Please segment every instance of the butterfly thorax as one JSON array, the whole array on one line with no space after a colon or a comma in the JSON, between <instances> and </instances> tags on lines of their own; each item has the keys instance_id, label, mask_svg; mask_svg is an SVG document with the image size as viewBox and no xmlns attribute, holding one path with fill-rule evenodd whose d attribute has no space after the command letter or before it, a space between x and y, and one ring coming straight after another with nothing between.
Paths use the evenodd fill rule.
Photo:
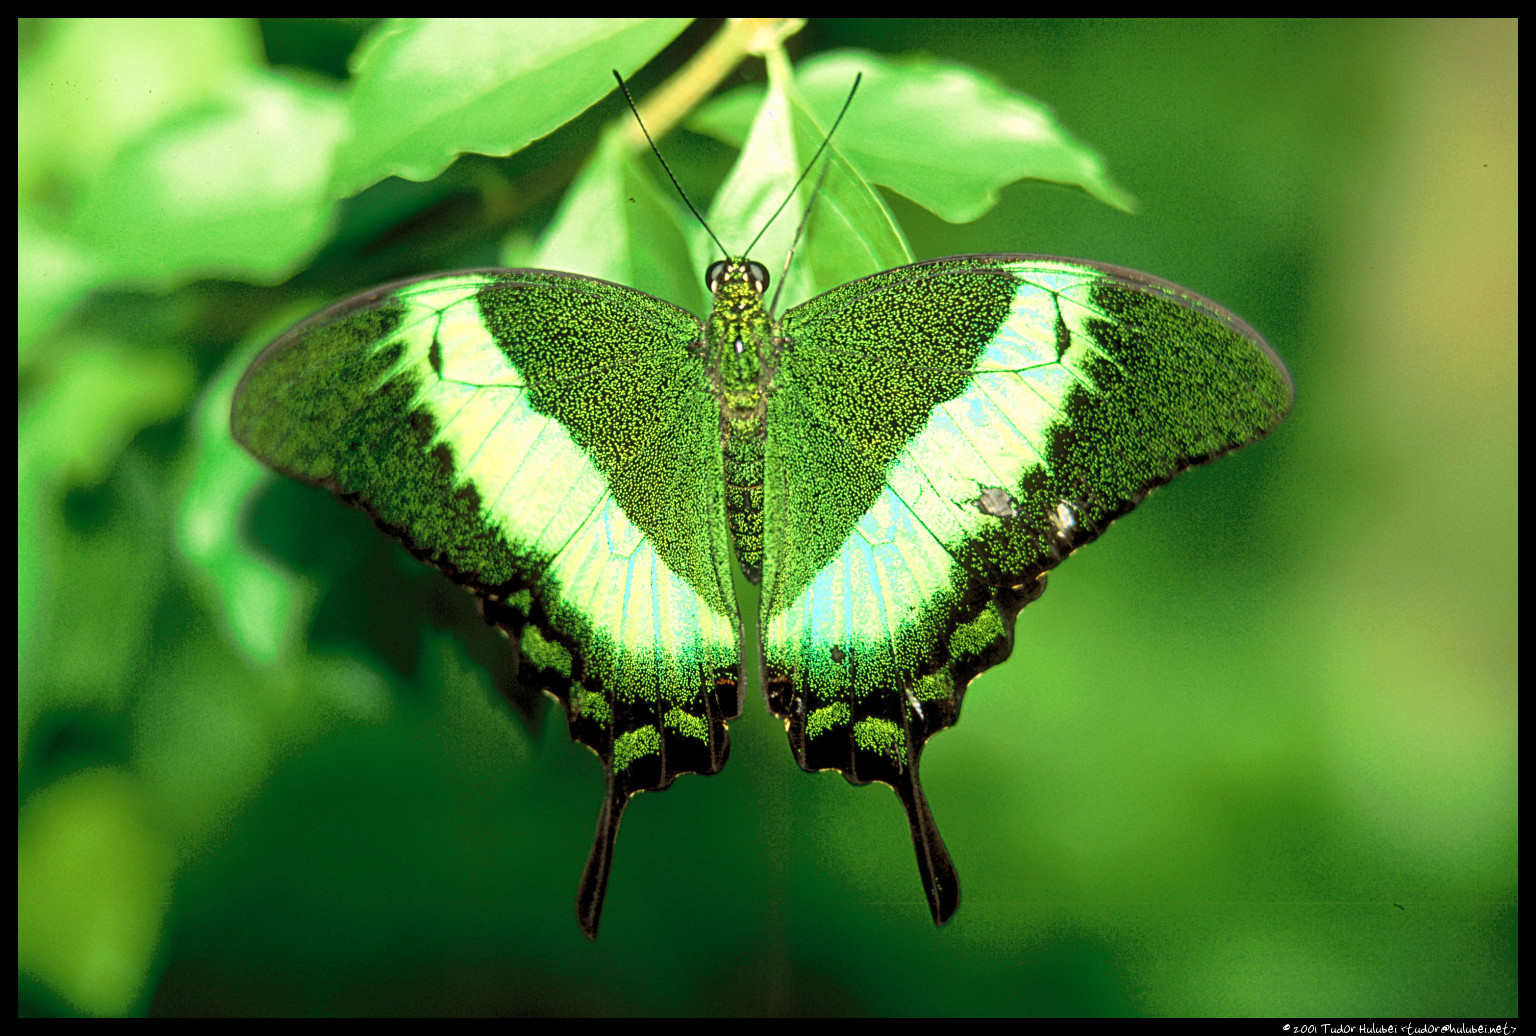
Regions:
<instances>
[{"instance_id":1,"label":"butterfly thorax","mask_svg":"<svg viewBox=\"0 0 1536 1036\"><path fill-rule=\"evenodd\" d=\"M761 264L739 257L712 264L706 277L715 302L706 327L706 362L710 383L719 404L728 522L743 571L754 583L760 578L763 549L763 470L767 403L775 366L775 328L762 299L769 278Z\"/></svg>"}]
</instances>

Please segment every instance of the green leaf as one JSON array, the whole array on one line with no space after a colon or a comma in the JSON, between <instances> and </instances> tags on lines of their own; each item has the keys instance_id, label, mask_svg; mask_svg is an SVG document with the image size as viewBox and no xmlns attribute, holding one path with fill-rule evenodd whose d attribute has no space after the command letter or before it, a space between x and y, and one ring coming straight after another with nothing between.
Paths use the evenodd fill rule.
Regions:
<instances>
[{"instance_id":1,"label":"green leaf","mask_svg":"<svg viewBox=\"0 0 1536 1036\"><path fill-rule=\"evenodd\" d=\"M829 121L842 104L856 75L864 75L856 102L836 137L836 145L865 178L897 191L950 222L974 221L995 205L1000 188L1022 179L1038 179L1079 186L1101 201L1129 211L1134 201L1109 178L1102 158L1060 126L1049 108L1026 96L1004 88L969 67L933 62L895 62L866 52L844 51L814 56L798 68L796 87L810 109ZM689 126L739 144L746 115L761 88L741 88L695 115Z\"/></svg>"},{"instance_id":2,"label":"green leaf","mask_svg":"<svg viewBox=\"0 0 1536 1036\"><path fill-rule=\"evenodd\" d=\"M637 156L628 147L619 132L606 133L566 193L537 250L534 261L523 265L581 273L624 284L698 311L708 302L698 270L689 250L689 237L699 230L694 216L681 210L670 187L660 188L645 167L653 161L648 154Z\"/></svg>"},{"instance_id":3,"label":"green leaf","mask_svg":"<svg viewBox=\"0 0 1536 1036\"><path fill-rule=\"evenodd\" d=\"M72 236L91 245L101 278L160 285L175 284L197 276L227 276L274 284L318 249L329 233L335 210L326 182L335 147L344 133L344 112L338 97L328 90L264 75L245 78L214 99L182 112L122 149L105 175L92 182L69 225Z\"/></svg>"},{"instance_id":4,"label":"green leaf","mask_svg":"<svg viewBox=\"0 0 1536 1036\"><path fill-rule=\"evenodd\" d=\"M709 215L711 227L729 249L745 249L761 231L753 253L771 261L787 254L808 205L814 210L780 300L781 310L861 274L911 262L912 255L903 235L878 193L843 158L837 146L841 131L827 147L823 160L830 165L824 178L816 169L805 180L800 179L824 143L836 115L818 120L799 102L793 75L784 61L769 56L770 89L759 102L741 156L714 199ZM700 267L720 255L701 230L693 235ZM778 263L769 271L777 277Z\"/></svg>"},{"instance_id":5,"label":"green leaf","mask_svg":"<svg viewBox=\"0 0 1536 1036\"><path fill-rule=\"evenodd\" d=\"M563 19L418 19L392 22L371 38L353 58L356 81L351 100L352 139L338 157L333 190L337 197L348 196L390 175L413 180L432 180L462 152L509 155L574 118L613 89L612 68L628 75L647 62L686 27L688 19L592 19L573 23Z\"/></svg>"}]
</instances>

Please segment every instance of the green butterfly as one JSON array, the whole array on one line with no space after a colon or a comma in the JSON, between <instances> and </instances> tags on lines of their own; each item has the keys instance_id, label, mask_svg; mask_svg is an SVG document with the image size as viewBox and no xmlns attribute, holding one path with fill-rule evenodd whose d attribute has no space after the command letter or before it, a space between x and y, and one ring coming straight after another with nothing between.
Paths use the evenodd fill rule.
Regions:
<instances>
[{"instance_id":1,"label":"green butterfly","mask_svg":"<svg viewBox=\"0 0 1536 1036\"><path fill-rule=\"evenodd\" d=\"M595 937L622 810L635 792L667 788L679 773L715 774L727 761L727 723L739 715L747 681L732 562L761 587L758 671L768 708L783 720L799 766L890 785L904 804L931 913L942 924L958 906L959 880L919 785L919 755L930 736L956 723L967 684L1010 654L1016 613L1043 592L1047 571L1180 471L1260 438L1289 412L1293 387L1284 366L1257 333L1224 308L1167 281L1107 264L1034 255L977 255L918 262L852 281L773 317L764 303L767 269L740 255L712 263L706 277L714 308L705 322L661 299L608 281L541 269L490 269L438 274L377 288L332 307L282 335L248 370L233 399L232 434L256 457L288 476L334 491L480 599L484 617L511 639L518 680L560 701L573 736L603 759L608 786L576 904L582 928Z\"/></svg>"}]
</instances>

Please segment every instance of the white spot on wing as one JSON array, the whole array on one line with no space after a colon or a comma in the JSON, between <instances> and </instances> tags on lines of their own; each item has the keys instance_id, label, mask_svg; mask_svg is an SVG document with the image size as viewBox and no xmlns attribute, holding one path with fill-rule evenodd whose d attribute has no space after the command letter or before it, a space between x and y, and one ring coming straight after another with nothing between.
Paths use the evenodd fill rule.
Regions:
<instances>
[{"instance_id":1,"label":"white spot on wing","mask_svg":"<svg viewBox=\"0 0 1536 1036\"><path fill-rule=\"evenodd\" d=\"M1015 517L1017 512L1016 502L1012 496L1002 489L994 487L986 487L973 503L982 513L997 517Z\"/></svg>"}]
</instances>

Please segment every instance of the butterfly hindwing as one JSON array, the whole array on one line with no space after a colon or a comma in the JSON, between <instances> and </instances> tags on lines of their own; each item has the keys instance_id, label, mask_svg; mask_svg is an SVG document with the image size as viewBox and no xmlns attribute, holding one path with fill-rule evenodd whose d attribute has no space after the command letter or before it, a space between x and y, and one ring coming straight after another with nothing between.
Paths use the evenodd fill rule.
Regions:
<instances>
[{"instance_id":1,"label":"butterfly hindwing","mask_svg":"<svg viewBox=\"0 0 1536 1036\"><path fill-rule=\"evenodd\" d=\"M807 770L836 769L858 784L874 779L894 786L906 807L935 920L953 912L959 888L917 781L918 758L926 738L956 721L967 682L1010 653L1017 610L1043 592L1045 572L1178 472L1262 436L1288 412L1292 388L1283 367L1260 337L1229 312L1168 282L1111 266L1034 255L945 258L887 271L840 286L784 314L766 432L761 647L769 708L785 719L796 758Z\"/></svg>"},{"instance_id":2,"label":"butterfly hindwing","mask_svg":"<svg viewBox=\"0 0 1536 1036\"><path fill-rule=\"evenodd\" d=\"M571 732L604 760L608 791L581 893L582 924L595 932L613 841L624 804L635 791L666 787L679 772L713 773L723 765L728 749L725 722L740 710L740 625L732 587L717 409L699 355L700 323L685 311L637 291L590 278L532 270L487 270L437 276L380 288L326 311L283 336L256 361L236 392L232 432L252 453L289 476L331 489L368 512L412 551L479 595L485 615L520 645L519 679L552 693L567 710Z\"/></svg>"}]
</instances>

